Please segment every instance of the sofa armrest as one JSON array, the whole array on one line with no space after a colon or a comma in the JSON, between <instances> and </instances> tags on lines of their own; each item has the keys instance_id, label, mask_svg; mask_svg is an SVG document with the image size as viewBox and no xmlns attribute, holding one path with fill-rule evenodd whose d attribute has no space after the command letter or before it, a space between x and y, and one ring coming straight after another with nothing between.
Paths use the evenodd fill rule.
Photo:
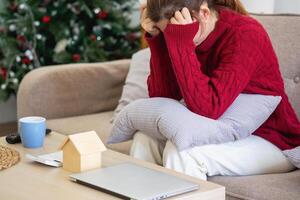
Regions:
<instances>
[{"instance_id":1,"label":"sofa armrest","mask_svg":"<svg viewBox=\"0 0 300 200\"><path fill-rule=\"evenodd\" d=\"M72 64L43 67L32 71L25 76L20 85L17 97L17 112L18 118L35 115L42 116L49 119L76 116L100 112L114 109L117 105L122 91L122 87L125 81L129 69L130 59L107 62L86 64Z\"/></svg>"}]
</instances>

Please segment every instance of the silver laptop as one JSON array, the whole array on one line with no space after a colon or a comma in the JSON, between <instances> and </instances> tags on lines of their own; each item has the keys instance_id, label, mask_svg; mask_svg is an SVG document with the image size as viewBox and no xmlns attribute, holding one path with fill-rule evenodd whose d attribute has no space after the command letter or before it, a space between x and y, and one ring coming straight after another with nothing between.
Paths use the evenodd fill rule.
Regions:
<instances>
[{"instance_id":1,"label":"silver laptop","mask_svg":"<svg viewBox=\"0 0 300 200\"><path fill-rule=\"evenodd\" d=\"M167 198L176 195L196 190L200 187L198 184L170 175L154 170L150 169L130 163L121 164L109 167L76 174L70 175L70 179L76 182L108 193L124 199L149 200L157 200Z\"/></svg>"}]
</instances>

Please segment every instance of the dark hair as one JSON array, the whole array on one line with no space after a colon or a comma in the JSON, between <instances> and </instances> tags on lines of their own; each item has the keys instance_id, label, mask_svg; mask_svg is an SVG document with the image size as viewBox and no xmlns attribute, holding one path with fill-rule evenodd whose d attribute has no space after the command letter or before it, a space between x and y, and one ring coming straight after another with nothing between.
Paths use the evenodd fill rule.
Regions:
<instances>
[{"instance_id":1,"label":"dark hair","mask_svg":"<svg viewBox=\"0 0 300 200\"><path fill-rule=\"evenodd\" d=\"M192 11L199 12L200 6L205 2L207 3L209 8L214 9L217 5L227 7L243 15L248 15L248 13L244 7L240 0L147 0L147 8L148 16L152 21L157 22L161 20L162 19L170 19L174 14L177 10L181 10L183 7L187 7L192 13Z\"/></svg>"}]
</instances>

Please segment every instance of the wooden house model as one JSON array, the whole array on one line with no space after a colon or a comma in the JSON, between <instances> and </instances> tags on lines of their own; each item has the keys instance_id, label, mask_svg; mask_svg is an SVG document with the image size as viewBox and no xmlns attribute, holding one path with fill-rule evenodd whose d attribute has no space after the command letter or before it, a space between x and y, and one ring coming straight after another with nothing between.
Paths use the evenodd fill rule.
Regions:
<instances>
[{"instance_id":1,"label":"wooden house model","mask_svg":"<svg viewBox=\"0 0 300 200\"><path fill-rule=\"evenodd\" d=\"M95 131L90 131L92 132L87 132L70 135L68 137L64 142L61 147L63 154L63 169L74 172L80 172L101 167L101 153L107 149Z\"/></svg>"}]
</instances>

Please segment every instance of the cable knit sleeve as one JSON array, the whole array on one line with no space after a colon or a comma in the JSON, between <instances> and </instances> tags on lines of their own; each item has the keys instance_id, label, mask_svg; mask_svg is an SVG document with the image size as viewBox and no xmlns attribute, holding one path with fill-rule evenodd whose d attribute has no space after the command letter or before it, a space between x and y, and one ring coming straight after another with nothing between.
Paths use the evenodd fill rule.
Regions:
<instances>
[{"instance_id":1,"label":"cable knit sleeve","mask_svg":"<svg viewBox=\"0 0 300 200\"><path fill-rule=\"evenodd\" d=\"M150 65L150 74L147 79L148 91L150 97L163 97L170 98L178 100L182 99L182 96L180 92L176 78L174 73L170 59L163 34L161 33L157 36L153 37L146 33L145 37L147 41L151 52Z\"/></svg>"},{"instance_id":2,"label":"cable knit sleeve","mask_svg":"<svg viewBox=\"0 0 300 200\"><path fill-rule=\"evenodd\" d=\"M164 32L164 34L172 63L173 69L177 79L183 97L187 106L192 112L211 118L216 119L220 117L239 94L243 91L250 80L260 58L260 50L257 43L258 41L256 32L248 28L244 31L237 29L233 31L222 51L218 53L218 64L210 76L201 72L201 64L198 60L195 50L193 39L198 30L199 26L198 22L186 25L177 25L169 24Z\"/></svg>"}]
</instances>

